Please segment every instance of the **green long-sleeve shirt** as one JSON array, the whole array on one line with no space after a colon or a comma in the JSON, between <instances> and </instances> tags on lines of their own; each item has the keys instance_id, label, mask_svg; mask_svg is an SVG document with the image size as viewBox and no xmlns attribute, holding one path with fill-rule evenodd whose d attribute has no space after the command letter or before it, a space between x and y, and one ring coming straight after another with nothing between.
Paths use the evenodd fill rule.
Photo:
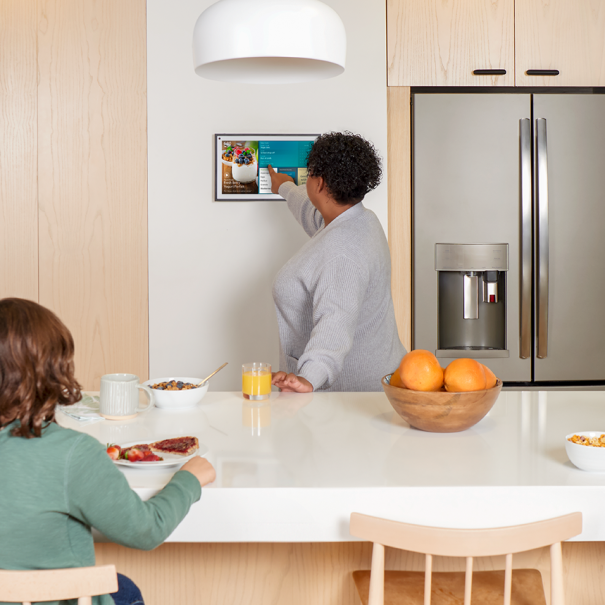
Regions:
<instances>
[{"instance_id":1,"label":"green long-sleeve shirt","mask_svg":"<svg viewBox=\"0 0 605 605\"><path fill-rule=\"evenodd\" d=\"M145 502L129 487L125 477L107 456L105 447L92 437L51 423L38 438L27 439L11 435L12 424L0 429L0 569L47 569L91 566L96 563L91 527L96 528L112 541L128 547L149 550L158 546L170 535L201 495L200 484L193 474L180 470L159 494ZM94 605L115 605L110 595L93 598Z\"/></svg>"}]
</instances>

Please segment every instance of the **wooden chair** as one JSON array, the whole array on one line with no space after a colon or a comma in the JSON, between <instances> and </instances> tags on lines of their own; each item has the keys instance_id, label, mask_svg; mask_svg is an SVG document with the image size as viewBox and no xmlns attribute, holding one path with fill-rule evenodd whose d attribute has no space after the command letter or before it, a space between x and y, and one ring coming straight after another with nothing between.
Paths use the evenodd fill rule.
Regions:
<instances>
[{"instance_id":1,"label":"wooden chair","mask_svg":"<svg viewBox=\"0 0 605 605\"><path fill-rule=\"evenodd\" d=\"M551 605L564 605L562 555L561 542L582 533L582 514L577 512L559 517L523 525L486 529L453 529L419 526L353 513L350 520L350 534L373 542L371 570L353 571L353 577L363 605L470 605L472 596L474 605L547 605L540 572L534 569L512 570L512 558L514 553L550 546L551 569ZM425 554L425 572L384 571L385 546ZM466 557L466 572L432 572L433 556ZM485 557L506 555L506 570L473 573L473 557Z\"/></svg>"},{"instance_id":2,"label":"wooden chair","mask_svg":"<svg viewBox=\"0 0 605 605\"><path fill-rule=\"evenodd\" d=\"M78 599L78 605L91 605L93 596L111 593L118 591L118 585L116 569L114 565L93 567L47 570L25 571L0 570L0 602L21 603L25 605L29 605L33 602L46 601L54 601L68 599Z\"/></svg>"}]
</instances>

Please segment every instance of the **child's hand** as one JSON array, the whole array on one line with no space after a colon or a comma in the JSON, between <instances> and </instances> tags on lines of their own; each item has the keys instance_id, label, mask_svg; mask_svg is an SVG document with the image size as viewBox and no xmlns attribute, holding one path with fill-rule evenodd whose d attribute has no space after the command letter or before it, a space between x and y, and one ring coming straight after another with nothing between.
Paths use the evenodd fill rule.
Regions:
<instances>
[{"instance_id":1,"label":"child's hand","mask_svg":"<svg viewBox=\"0 0 605 605\"><path fill-rule=\"evenodd\" d=\"M195 456L183 465L180 470L188 471L196 477L202 487L214 481L216 477L216 473L215 470L208 460L199 456Z\"/></svg>"}]
</instances>

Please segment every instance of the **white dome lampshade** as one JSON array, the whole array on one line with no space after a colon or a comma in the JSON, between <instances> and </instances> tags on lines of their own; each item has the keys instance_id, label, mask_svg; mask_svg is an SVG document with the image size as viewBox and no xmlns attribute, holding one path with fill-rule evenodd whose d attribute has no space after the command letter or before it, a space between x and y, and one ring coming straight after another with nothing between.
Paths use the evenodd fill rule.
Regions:
<instances>
[{"instance_id":1,"label":"white dome lampshade","mask_svg":"<svg viewBox=\"0 0 605 605\"><path fill-rule=\"evenodd\" d=\"M220 0L203 11L196 23L193 36L193 55L195 72L202 77L218 81L260 84L298 83L330 78L341 74L345 69L346 41L345 28L338 14L330 7L318 0Z\"/></svg>"}]
</instances>

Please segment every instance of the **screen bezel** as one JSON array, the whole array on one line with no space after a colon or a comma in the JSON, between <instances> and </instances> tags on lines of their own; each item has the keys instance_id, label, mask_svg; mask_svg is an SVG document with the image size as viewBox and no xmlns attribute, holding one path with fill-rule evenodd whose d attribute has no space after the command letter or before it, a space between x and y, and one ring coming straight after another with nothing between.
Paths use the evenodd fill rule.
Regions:
<instances>
[{"instance_id":1,"label":"screen bezel","mask_svg":"<svg viewBox=\"0 0 605 605\"><path fill-rule=\"evenodd\" d=\"M320 134L240 134L219 133L215 134L214 153L214 172L215 174L214 201L219 202L260 201L284 201L284 198L277 194L256 194L253 198L246 194L227 194L219 193L219 185L222 181L222 140L226 138L236 140L248 140L252 141L257 140L280 141L315 141Z\"/></svg>"}]
</instances>

